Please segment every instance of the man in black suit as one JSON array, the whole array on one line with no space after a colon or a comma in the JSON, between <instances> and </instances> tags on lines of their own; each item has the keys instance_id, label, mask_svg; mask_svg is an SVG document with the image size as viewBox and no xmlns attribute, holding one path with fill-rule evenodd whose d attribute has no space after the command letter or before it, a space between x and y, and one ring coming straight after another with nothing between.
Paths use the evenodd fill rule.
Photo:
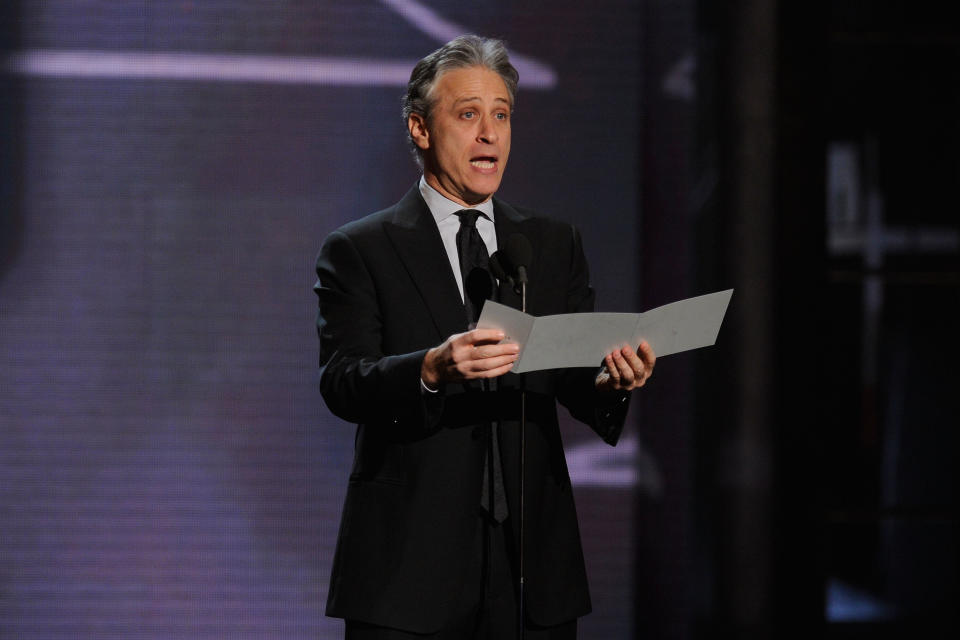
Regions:
<instances>
[{"instance_id":1,"label":"man in black suit","mask_svg":"<svg viewBox=\"0 0 960 640\"><path fill-rule=\"evenodd\" d=\"M483 268L500 243L518 233L530 242L528 312L539 315L593 310L593 294L578 233L572 228L493 198L508 159L517 76L500 41L463 35L421 60L413 71L404 102L404 119L424 177L396 205L339 228L324 241L317 263L318 282L321 392L332 413L357 425L355 457L342 518L327 604L327 615L345 618L347 639L518 637L519 416L521 384L526 394L524 517L524 634L526 638L575 638L577 618L591 610L574 504L557 422L556 401L614 445L623 426L630 390L645 384L656 360L648 345L614 350L599 368L546 371L519 376L508 373L519 350L498 331L469 328L483 302L470 299L475 275L504 304L520 307L520 298L506 282L493 283Z\"/></svg>"}]
</instances>

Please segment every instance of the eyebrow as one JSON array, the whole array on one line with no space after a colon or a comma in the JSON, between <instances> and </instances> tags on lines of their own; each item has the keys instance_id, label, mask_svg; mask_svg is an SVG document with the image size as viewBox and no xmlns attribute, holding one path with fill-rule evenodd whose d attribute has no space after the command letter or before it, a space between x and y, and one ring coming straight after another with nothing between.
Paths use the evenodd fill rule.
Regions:
<instances>
[{"instance_id":1,"label":"eyebrow","mask_svg":"<svg viewBox=\"0 0 960 640\"><path fill-rule=\"evenodd\" d=\"M455 106L463 102L477 101L482 99L480 96L471 96L469 97L465 97L455 100L454 105ZM494 102L503 102L509 106L509 100L502 97L494 98Z\"/></svg>"}]
</instances>

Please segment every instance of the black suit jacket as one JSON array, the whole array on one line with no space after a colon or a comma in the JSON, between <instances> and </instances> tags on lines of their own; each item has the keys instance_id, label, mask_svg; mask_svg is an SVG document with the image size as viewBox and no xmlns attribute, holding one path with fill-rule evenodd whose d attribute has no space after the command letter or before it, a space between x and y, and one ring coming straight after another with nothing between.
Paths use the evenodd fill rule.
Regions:
<instances>
[{"instance_id":1,"label":"black suit jacket","mask_svg":"<svg viewBox=\"0 0 960 640\"><path fill-rule=\"evenodd\" d=\"M320 340L321 392L332 413L357 425L355 451L331 578L326 614L421 633L435 632L443 625L459 593L474 542L488 425L499 419L503 462L510 514L517 514L519 377L510 373L498 379L497 392L483 392L477 384L452 384L437 396L421 392L420 369L425 352L451 335L467 330L465 312L449 262L433 217L415 186L394 206L341 227L325 240L317 261L318 331ZM591 608L572 493L557 422L557 399L611 445L618 440L628 403L627 394L600 394L594 390L595 368L527 373L525 581L527 613L534 622L548 626L586 614ZM580 240L574 228L494 200L496 234L501 242L515 232L526 236L533 248L526 308L534 315L591 311L594 297ZM500 286L500 301L519 308L521 300L507 285Z\"/></svg>"}]
</instances>

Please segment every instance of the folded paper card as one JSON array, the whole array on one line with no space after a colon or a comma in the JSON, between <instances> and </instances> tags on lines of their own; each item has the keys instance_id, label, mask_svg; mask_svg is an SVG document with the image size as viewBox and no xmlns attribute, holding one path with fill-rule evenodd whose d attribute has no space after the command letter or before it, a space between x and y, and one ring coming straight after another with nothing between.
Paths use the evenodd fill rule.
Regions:
<instances>
[{"instance_id":1,"label":"folded paper card","mask_svg":"<svg viewBox=\"0 0 960 640\"><path fill-rule=\"evenodd\" d=\"M599 366L607 353L626 345L636 348L643 339L650 344L658 358L664 356L714 344L733 291L729 289L671 303L639 314L627 313L577 313L535 317L493 301L486 301L476 327L487 329L500 329L506 333L506 340L520 344L520 355L511 371L517 373L556 368Z\"/></svg>"}]
</instances>

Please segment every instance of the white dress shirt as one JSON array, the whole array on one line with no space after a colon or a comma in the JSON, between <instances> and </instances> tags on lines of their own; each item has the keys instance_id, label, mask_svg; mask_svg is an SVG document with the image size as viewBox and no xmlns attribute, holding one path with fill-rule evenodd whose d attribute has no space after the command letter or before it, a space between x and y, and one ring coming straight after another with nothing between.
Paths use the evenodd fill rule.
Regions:
<instances>
[{"instance_id":1,"label":"white dress shirt","mask_svg":"<svg viewBox=\"0 0 960 640\"><path fill-rule=\"evenodd\" d=\"M439 230L462 300L464 293L456 237L460 227L460 220L456 212L466 209L477 210L484 214L477 219L476 226L490 256L497 251L497 245L494 221L494 210L492 198L473 207L466 207L447 198L428 184L423 176L420 177L419 190L433 216Z\"/></svg>"}]
</instances>

